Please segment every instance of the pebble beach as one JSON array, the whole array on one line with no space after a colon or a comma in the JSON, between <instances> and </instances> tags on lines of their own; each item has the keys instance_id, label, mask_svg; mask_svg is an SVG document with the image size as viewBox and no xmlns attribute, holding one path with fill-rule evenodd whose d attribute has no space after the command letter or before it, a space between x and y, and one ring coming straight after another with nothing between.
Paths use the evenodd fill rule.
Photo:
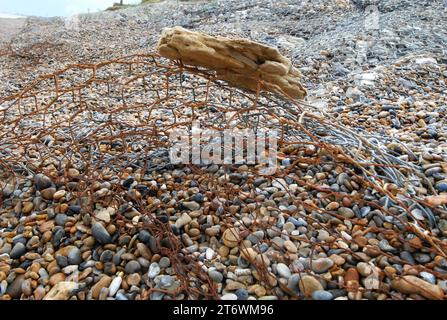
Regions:
<instances>
[{"instance_id":1,"label":"pebble beach","mask_svg":"<svg viewBox=\"0 0 447 320\"><path fill-rule=\"evenodd\" d=\"M0 300L183 300L206 299L241 300L446 300L447 290L447 9L442 1L386 0L382 1L316 0L302 4L289 0L168 1L67 18L0 19L0 123L0 224ZM59 99L52 110L40 113L40 101L47 103L53 98L49 82L36 86L35 95L41 100L23 99L23 108L15 108L9 97L26 88L33 80L74 64L78 66L154 52L162 28L178 26L215 35L246 38L278 48L302 74L301 82L308 92L305 102L327 118L321 126L307 122L321 140L345 150L343 158L334 156L319 144L280 144L277 176L258 176L250 165L227 166L212 164L204 166L170 165L163 150L146 154L148 146L138 138L151 136L144 127L169 127L175 117L185 119L191 115L189 106L169 102L148 112L145 106L160 98L159 91L191 100L204 95L204 78L191 74L172 81L178 87L163 89L166 78L150 73L154 90L144 94L142 82L125 88L110 99L105 96L115 89L92 85L82 89L82 104L76 94ZM117 88L130 79L131 71L121 65L107 65L97 75L113 78ZM228 91L217 86L208 99L216 104L229 102ZM58 83L87 81L86 75L68 70ZM369 17L366 9L373 4L379 13L378 28L364 22ZM366 159L388 159L378 164L349 162L347 157ZM199 109L205 119L219 119L217 111ZM342 138L329 131L331 122L340 131L352 132ZM355 134L366 138L353 148L351 139ZM247 98L237 92L238 105L244 106ZM122 110L122 102L143 106ZM40 130L47 121L53 124L44 135ZM281 119L288 118L278 110Z\"/></svg>"}]
</instances>

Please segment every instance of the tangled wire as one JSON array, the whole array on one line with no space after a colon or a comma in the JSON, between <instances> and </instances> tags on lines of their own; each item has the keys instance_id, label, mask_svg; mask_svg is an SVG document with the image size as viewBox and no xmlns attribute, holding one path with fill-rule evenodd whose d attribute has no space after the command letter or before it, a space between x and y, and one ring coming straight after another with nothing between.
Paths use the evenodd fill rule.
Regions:
<instances>
[{"instance_id":1,"label":"tangled wire","mask_svg":"<svg viewBox=\"0 0 447 320\"><path fill-rule=\"evenodd\" d=\"M351 193L333 190L301 175L293 175L293 182L308 196L291 192L284 184L284 192L292 203L299 208L298 212L285 212L286 216L301 218L316 230L324 229L336 238L343 238L342 233L329 222L325 223L315 217L325 214L338 219L345 219L333 211L317 206L313 200L317 198L339 201L345 198L360 205L370 205L392 228L382 230L386 237L404 243L410 241L403 233L408 232L420 238L425 249L446 258L446 244L430 232L436 226L436 214L447 211L445 206L433 206L415 192L418 187L425 186L432 194L436 192L419 167L402 161L385 146L394 139L353 130L340 125L329 115L301 101L263 92L260 81L258 93L240 90L216 79L211 71L187 67L178 62L169 62L154 54L139 54L94 64L77 64L38 78L19 92L7 97L0 97L0 179L14 186L39 173L48 173L48 167L54 168L59 175L51 174L57 184L63 185L80 199L88 198L82 205L84 215L93 212L95 203L114 204L120 208L114 222L122 233L132 228L147 229L156 241L161 254L169 257L181 284L178 290L194 298L214 298L218 296L216 286L203 271L203 262L186 249L177 230L158 216L165 214L171 204L155 200L163 193L151 184L128 193L118 182L106 195L98 195L98 172L106 172L110 176L122 177L129 167L145 174L169 172L180 166L185 166L202 177L198 184L205 185L216 200L224 193L227 199L250 197L255 177L259 176L260 166L248 166L252 179L248 179L241 185L233 183L230 178L222 180L206 170L208 165L177 165L170 162L169 153L172 143L169 138L173 130L180 128L190 128L195 120L214 130L244 128L274 130L278 133L279 159L290 158L291 165L279 166L275 174L265 178L272 181L282 181L298 168L304 172L309 166L332 164L347 173L351 180L345 186ZM251 228L281 235L282 231L274 220L264 219L259 207L254 206L249 213L254 217L255 224L249 227L239 223L238 215L232 212L229 204L222 203L206 214L219 217L221 227L245 229L249 234ZM267 284L271 275L261 260L252 261L262 281ZM67 177L67 170L74 166L81 171L81 176L74 190ZM125 216L126 210L136 210L144 217L136 223ZM421 209L425 220L416 219L412 213L415 208ZM385 201L380 208L370 197L378 195ZM308 243L312 251L321 248L326 243ZM225 165L224 169L229 173L238 165ZM146 299L154 292L162 289L153 288L147 292ZM170 190L181 188L179 184L166 186ZM292 240L307 241L299 236L289 236ZM366 217L353 217L354 224ZM0 199L0 205L5 204L9 199ZM349 243L356 243L356 239L345 239ZM391 256L389 252L381 251L384 256ZM402 148L412 152L401 143ZM270 241L262 238L261 243Z\"/></svg>"}]
</instances>

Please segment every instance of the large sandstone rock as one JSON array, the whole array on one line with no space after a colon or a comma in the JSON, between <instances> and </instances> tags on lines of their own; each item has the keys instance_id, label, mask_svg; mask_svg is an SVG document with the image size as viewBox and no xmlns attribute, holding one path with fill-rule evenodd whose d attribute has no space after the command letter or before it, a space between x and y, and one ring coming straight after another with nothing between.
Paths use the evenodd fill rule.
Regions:
<instances>
[{"instance_id":1,"label":"large sandstone rock","mask_svg":"<svg viewBox=\"0 0 447 320\"><path fill-rule=\"evenodd\" d=\"M202 33L193 32L180 27L164 29L158 44L158 50L161 56L174 60L180 60L186 65L199 66L216 71L218 78L226 81L235 86L257 91L259 80L264 80L264 90L285 94L292 98L303 99L307 93L299 81L301 75L299 71L293 67L290 60L281 55L277 49L245 39L234 39L210 36Z\"/></svg>"}]
</instances>

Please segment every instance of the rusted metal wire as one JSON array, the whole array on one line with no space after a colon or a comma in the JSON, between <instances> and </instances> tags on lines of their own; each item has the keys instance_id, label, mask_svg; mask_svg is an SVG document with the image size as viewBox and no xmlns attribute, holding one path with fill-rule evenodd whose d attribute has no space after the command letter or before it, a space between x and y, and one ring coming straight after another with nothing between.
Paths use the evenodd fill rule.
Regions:
<instances>
[{"instance_id":1,"label":"rusted metal wire","mask_svg":"<svg viewBox=\"0 0 447 320\"><path fill-rule=\"evenodd\" d=\"M350 220L355 225L360 225L358 235L364 235L371 231L363 217L347 219L332 211L316 206L315 201L342 201L345 197L354 203L370 205L392 224L393 228L375 228L387 238L403 244L409 241L402 233L410 232L421 239L424 250L446 257L447 245L430 232L436 223L434 215L446 207L431 207L415 194L414 188L428 184L421 176L422 169L413 164L404 163L385 150L385 140L365 132L356 132L341 125L330 116L310 105L272 94L240 90L216 79L213 72L185 66L165 60L154 54L139 54L94 64L76 64L40 77L13 95L0 96L0 180L12 184L17 184L40 172L46 173L49 164L62 173L75 164L82 174L77 189L71 191L79 198L89 198L88 203L83 203L83 212L92 213L96 201L136 210L145 217L135 225L121 213L116 216L114 222L122 232L135 227L147 229L156 238L160 253L169 257L182 284L178 290L191 298L218 298L216 285L212 283L195 255L186 251L179 235L174 233L168 222L158 219L157 214L169 210L169 205L155 199L162 194L158 189L149 194L136 191L130 193L117 183L105 197L98 196L97 173L107 171L110 176L123 177L128 166L144 174L163 173L176 167L169 162L168 151L171 146L168 136L175 128L190 128L195 119L215 130L234 128L257 128L276 130L281 138L279 144L280 153L293 146L288 156L292 161L292 165L278 170L269 180L284 178L292 171L302 168L304 172L309 165L333 164L351 176L347 186L351 193L333 191L328 187L311 182L304 175L295 177L294 181L303 192L295 195L284 185L284 191L299 210L295 212L282 211L287 216L301 217L315 230L324 229L336 238L358 246L356 239L344 239L340 230L331 220L323 222L315 217L319 214L328 214L336 220ZM253 195L253 179L249 179L242 185L233 184L227 179L222 180L205 170L206 166L189 165L190 170L201 174L201 185L207 186L208 198L217 200L224 194L226 199L244 199ZM258 202L251 213L255 224L246 228L233 212L229 203L222 202L219 220L222 228L230 228L237 224L251 233L254 229L282 233L275 219L263 216ZM263 283L273 291L273 286L269 284L269 271L261 261L252 261ZM324 246L335 247L335 243L311 242L299 236L291 236L295 241L307 242L312 251ZM379 194L387 199L384 207L363 197L366 191ZM427 217L425 222L415 219L411 211L416 205ZM65 175L53 176L58 185L71 189ZM259 166L248 166L253 178L258 175ZM389 292L389 286L382 284L377 292ZM289 261L290 257L284 251L279 260ZM168 190L175 190L182 185L167 185ZM151 288L145 297L154 292L164 290ZM215 216L217 210L210 210L206 215ZM383 256L392 257L389 253L378 249ZM345 283L336 282L339 287L349 288ZM343 251L357 256L349 247ZM390 190L389 183L395 184L395 190ZM271 206L270 211L282 210ZM60 162L54 161L55 154Z\"/></svg>"}]
</instances>

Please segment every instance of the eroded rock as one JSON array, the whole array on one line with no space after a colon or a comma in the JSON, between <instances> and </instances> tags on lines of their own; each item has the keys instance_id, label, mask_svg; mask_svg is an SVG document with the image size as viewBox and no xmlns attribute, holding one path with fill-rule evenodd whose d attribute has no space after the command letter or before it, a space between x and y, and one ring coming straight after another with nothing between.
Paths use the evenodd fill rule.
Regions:
<instances>
[{"instance_id":1,"label":"eroded rock","mask_svg":"<svg viewBox=\"0 0 447 320\"><path fill-rule=\"evenodd\" d=\"M277 49L245 39L233 39L222 37L216 37L201 33L190 31L180 27L164 29L158 44L158 52L164 57L174 60L181 60L185 65L200 66L216 71L218 78L226 81L235 86L257 91L259 80L263 80L263 89L274 92L285 94L292 98L301 99L305 97L306 91L299 81L301 75L299 71L293 67L291 61L280 54Z\"/></svg>"}]
</instances>

